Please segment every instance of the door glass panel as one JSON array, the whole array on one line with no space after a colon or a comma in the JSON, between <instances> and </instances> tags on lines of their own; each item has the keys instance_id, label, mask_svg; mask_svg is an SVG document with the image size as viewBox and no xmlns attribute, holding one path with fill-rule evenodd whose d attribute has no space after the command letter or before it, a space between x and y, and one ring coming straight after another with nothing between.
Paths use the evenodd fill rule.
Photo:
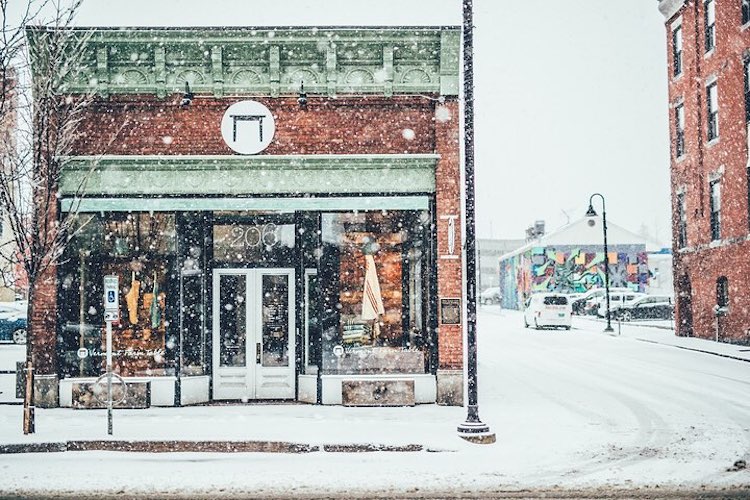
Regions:
<instances>
[{"instance_id":1,"label":"door glass panel","mask_svg":"<svg viewBox=\"0 0 750 500\"><path fill-rule=\"evenodd\" d=\"M280 367L289 365L288 354L289 332L289 290L288 275L262 275L262 367Z\"/></svg>"},{"instance_id":2,"label":"door glass panel","mask_svg":"<svg viewBox=\"0 0 750 500\"><path fill-rule=\"evenodd\" d=\"M246 294L246 275L220 275L219 280L220 297L219 312L220 330L219 334L220 352L220 366L228 366L241 367L246 365L246 317L247 313Z\"/></svg>"}]
</instances>

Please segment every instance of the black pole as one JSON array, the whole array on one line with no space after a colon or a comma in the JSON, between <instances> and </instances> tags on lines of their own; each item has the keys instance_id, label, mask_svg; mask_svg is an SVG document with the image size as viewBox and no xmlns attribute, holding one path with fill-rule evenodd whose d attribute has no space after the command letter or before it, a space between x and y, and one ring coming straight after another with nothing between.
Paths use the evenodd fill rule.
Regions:
<instances>
[{"instance_id":1,"label":"black pole","mask_svg":"<svg viewBox=\"0 0 750 500\"><path fill-rule=\"evenodd\" d=\"M476 251L475 218L474 155L473 59L473 0L463 0L463 35L464 49L463 53L464 73L464 148L465 230L466 239L465 246L466 268L467 332L467 358L468 400L466 421L458 426L458 434L465 439L475 442L490 443L496 439L487 425L482 423L479 417L478 406L477 362L476 309Z\"/></svg>"},{"instance_id":2,"label":"black pole","mask_svg":"<svg viewBox=\"0 0 750 500\"><path fill-rule=\"evenodd\" d=\"M603 235L604 251L605 273L606 312L607 325L603 332L612 332L614 331L611 325L610 298L609 275L609 264L607 236L606 209L605 198L599 193L595 193L590 197L589 210L593 210L592 202L594 197L597 196L601 199L602 203Z\"/></svg>"}]
</instances>

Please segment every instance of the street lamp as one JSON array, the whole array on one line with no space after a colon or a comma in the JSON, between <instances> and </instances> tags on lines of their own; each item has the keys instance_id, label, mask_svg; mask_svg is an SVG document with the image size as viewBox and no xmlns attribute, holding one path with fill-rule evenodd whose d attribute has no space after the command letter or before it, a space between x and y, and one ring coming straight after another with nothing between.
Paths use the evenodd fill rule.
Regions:
<instances>
[{"instance_id":1,"label":"street lamp","mask_svg":"<svg viewBox=\"0 0 750 500\"><path fill-rule=\"evenodd\" d=\"M605 207L605 198L599 193L595 193L590 197L589 206L586 215L589 219L589 225L593 227L596 223L594 219L597 215L597 214L593 207L593 198L597 196L601 198L602 204L603 239L605 270L605 282L606 304L606 313L607 325L603 332L613 332L613 329L611 325L610 302L609 281L609 258L607 240L606 205Z\"/></svg>"},{"instance_id":2,"label":"street lamp","mask_svg":"<svg viewBox=\"0 0 750 500\"><path fill-rule=\"evenodd\" d=\"M466 421L457 426L457 431L459 436L468 441L481 444L495 443L496 435L479 419L478 402L477 368L476 301L476 243L475 232L474 135L473 76L473 0L463 0L463 36L464 48L463 52L464 74L464 146L465 236L467 319L466 341L467 345L467 416Z\"/></svg>"}]
</instances>

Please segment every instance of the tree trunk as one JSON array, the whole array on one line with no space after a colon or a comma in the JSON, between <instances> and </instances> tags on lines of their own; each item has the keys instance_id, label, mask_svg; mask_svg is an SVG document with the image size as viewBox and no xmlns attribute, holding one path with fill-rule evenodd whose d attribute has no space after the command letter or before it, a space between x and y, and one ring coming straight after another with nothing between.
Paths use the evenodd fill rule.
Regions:
<instances>
[{"instance_id":1,"label":"tree trunk","mask_svg":"<svg viewBox=\"0 0 750 500\"><path fill-rule=\"evenodd\" d=\"M27 306L27 327L25 372L26 379L23 408L23 431L25 435L35 433L35 409L33 400L34 374L33 367L32 350L34 338L31 326L33 316L35 288L35 284L33 279L29 277L28 303Z\"/></svg>"}]
</instances>

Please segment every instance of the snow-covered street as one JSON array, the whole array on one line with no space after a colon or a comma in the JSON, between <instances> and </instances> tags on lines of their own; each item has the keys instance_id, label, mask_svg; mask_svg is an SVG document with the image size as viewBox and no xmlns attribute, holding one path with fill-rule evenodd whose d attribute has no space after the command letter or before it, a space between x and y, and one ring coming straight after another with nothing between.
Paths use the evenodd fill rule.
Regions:
<instances>
[{"instance_id":1,"label":"snow-covered street","mask_svg":"<svg viewBox=\"0 0 750 500\"><path fill-rule=\"evenodd\" d=\"M162 493L189 497L238 495L381 496L459 495L463 492L486 493L530 488L588 490L641 488L694 489L750 486L750 471L728 471L737 459L750 459L750 403L747 397L750 363L636 339L638 330L650 329L631 325L620 337L600 333L602 324L576 318L573 331L524 330L520 313L489 307L480 312L480 415L497 434L497 444L487 446L471 445L455 437L455 426L464 418L464 409L426 405L409 408L354 408L295 405L260 405L116 411L115 439L173 439L280 440L317 445L337 443L421 444L431 451L410 452L267 454L78 452L0 455L1 494L91 494L123 492L127 495ZM105 415L102 411L37 410L37 434L27 439L20 432L20 406L1 406L0 444L78 439L106 439Z\"/></svg>"}]
</instances>

